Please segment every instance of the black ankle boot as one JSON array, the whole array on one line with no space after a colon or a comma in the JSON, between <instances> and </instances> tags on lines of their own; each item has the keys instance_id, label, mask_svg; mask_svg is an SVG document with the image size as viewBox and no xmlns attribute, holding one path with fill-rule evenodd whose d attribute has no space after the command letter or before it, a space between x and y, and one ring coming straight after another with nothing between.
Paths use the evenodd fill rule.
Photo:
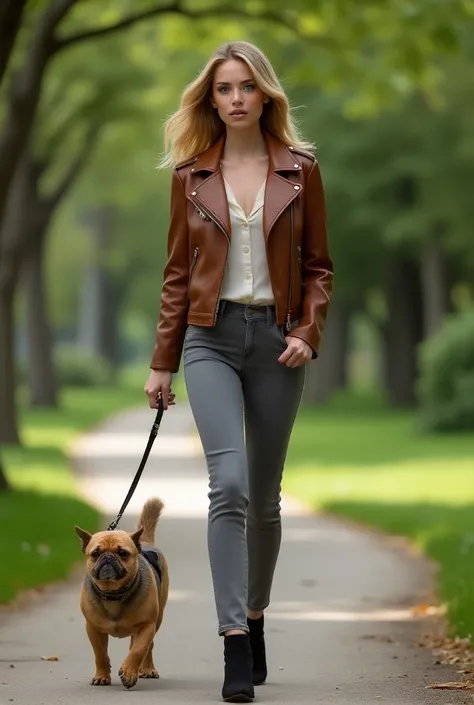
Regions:
<instances>
[{"instance_id":1,"label":"black ankle boot","mask_svg":"<svg viewBox=\"0 0 474 705\"><path fill-rule=\"evenodd\" d=\"M263 615L258 619L252 619L248 618L249 633L250 643L253 661L253 681L254 685L261 685L266 681L267 675L267 670L266 653L264 635L264 617Z\"/></svg>"},{"instance_id":2,"label":"black ankle boot","mask_svg":"<svg viewBox=\"0 0 474 705\"><path fill-rule=\"evenodd\" d=\"M249 638L247 634L236 634L224 637L225 678L222 690L222 697L225 702L252 702L254 698L254 689L252 681L252 656L250 646Z\"/></svg>"}]
</instances>

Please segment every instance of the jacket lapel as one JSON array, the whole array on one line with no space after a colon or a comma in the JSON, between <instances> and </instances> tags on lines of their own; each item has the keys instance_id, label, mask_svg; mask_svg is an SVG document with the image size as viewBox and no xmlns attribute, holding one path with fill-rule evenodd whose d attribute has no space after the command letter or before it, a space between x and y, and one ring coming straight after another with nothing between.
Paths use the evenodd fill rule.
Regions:
<instances>
[{"instance_id":1,"label":"jacket lapel","mask_svg":"<svg viewBox=\"0 0 474 705\"><path fill-rule=\"evenodd\" d=\"M267 239L273 226L278 218L289 205L294 200L302 193L304 189L301 177L302 168L295 156L288 147L268 133L265 133L269 158L269 165L265 195L263 218L263 227L265 238ZM293 180L288 178L289 173L293 176ZM294 178L295 173L300 178Z\"/></svg>"},{"instance_id":2,"label":"jacket lapel","mask_svg":"<svg viewBox=\"0 0 474 705\"><path fill-rule=\"evenodd\" d=\"M263 211L263 225L264 235L267 239L274 224L290 203L303 193L304 188L301 176L302 168L295 156L285 144L265 131L264 136L266 141L269 158L269 162ZM188 197L204 217L209 216L218 223L230 240L231 230L229 208L225 186L220 167L220 163L226 136L222 135L216 143L200 155L192 170L192 174L199 174L203 179L194 186Z\"/></svg>"},{"instance_id":3,"label":"jacket lapel","mask_svg":"<svg viewBox=\"0 0 474 705\"><path fill-rule=\"evenodd\" d=\"M225 186L220 167L220 162L225 140L223 135L219 140L199 157L192 170L192 174L198 174L204 179L195 185L188 197L204 215L209 214L219 225L230 240L231 230L229 208Z\"/></svg>"}]
</instances>

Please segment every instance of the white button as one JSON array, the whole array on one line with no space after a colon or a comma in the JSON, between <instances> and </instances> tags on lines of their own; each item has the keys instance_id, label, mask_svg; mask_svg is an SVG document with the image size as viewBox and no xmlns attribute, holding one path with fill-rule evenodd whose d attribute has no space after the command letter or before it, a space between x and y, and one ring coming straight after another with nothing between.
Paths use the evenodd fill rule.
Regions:
<instances>
[{"instance_id":1,"label":"white button","mask_svg":"<svg viewBox=\"0 0 474 705\"><path fill-rule=\"evenodd\" d=\"M246 255L249 251L249 246L248 248L247 246L243 248L244 253L246 253Z\"/></svg>"},{"instance_id":2,"label":"white button","mask_svg":"<svg viewBox=\"0 0 474 705\"><path fill-rule=\"evenodd\" d=\"M245 277L246 279L250 279L251 278L251 274L250 272L246 272Z\"/></svg>"},{"instance_id":3,"label":"white button","mask_svg":"<svg viewBox=\"0 0 474 705\"><path fill-rule=\"evenodd\" d=\"M194 191L190 194L193 196L197 195L196 194L196 191Z\"/></svg>"},{"instance_id":4,"label":"white button","mask_svg":"<svg viewBox=\"0 0 474 705\"><path fill-rule=\"evenodd\" d=\"M294 147L290 146L289 147L290 150L294 150Z\"/></svg>"},{"instance_id":5,"label":"white button","mask_svg":"<svg viewBox=\"0 0 474 705\"><path fill-rule=\"evenodd\" d=\"M192 167L191 172L194 172L195 170L195 168L193 168Z\"/></svg>"},{"instance_id":6,"label":"white button","mask_svg":"<svg viewBox=\"0 0 474 705\"><path fill-rule=\"evenodd\" d=\"M295 190L299 190L300 188L300 186L299 185L295 185L294 188Z\"/></svg>"},{"instance_id":7,"label":"white button","mask_svg":"<svg viewBox=\"0 0 474 705\"><path fill-rule=\"evenodd\" d=\"M298 169L299 168L299 164L294 164L294 167Z\"/></svg>"}]
</instances>

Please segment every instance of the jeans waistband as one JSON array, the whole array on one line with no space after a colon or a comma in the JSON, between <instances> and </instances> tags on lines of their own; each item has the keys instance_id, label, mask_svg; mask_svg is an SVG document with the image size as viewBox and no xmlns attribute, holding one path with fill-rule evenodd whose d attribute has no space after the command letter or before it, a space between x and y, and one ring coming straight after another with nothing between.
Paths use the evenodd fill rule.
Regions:
<instances>
[{"instance_id":1,"label":"jeans waistband","mask_svg":"<svg viewBox=\"0 0 474 705\"><path fill-rule=\"evenodd\" d=\"M276 318L275 305L269 305L247 304L225 300L221 300L219 304L218 315L219 318L226 316L237 318L240 318L247 321L252 320L265 320L268 326L274 325Z\"/></svg>"}]
</instances>

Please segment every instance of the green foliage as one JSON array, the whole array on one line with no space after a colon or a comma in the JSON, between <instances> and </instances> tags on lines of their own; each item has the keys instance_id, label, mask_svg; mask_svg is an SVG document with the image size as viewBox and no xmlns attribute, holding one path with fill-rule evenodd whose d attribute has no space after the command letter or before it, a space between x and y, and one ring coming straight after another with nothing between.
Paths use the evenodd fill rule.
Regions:
<instances>
[{"instance_id":1,"label":"green foliage","mask_svg":"<svg viewBox=\"0 0 474 705\"><path fill-rule=\"evenodd\" d=\"M111 372L108 364L103 360L95 356L89 355L76 346L70 346L62 345L57 347L55 353L58 378L59 383L63 386L76 387L90 387L105 386L111 382Z\"/></svg>"},{"instance_id":2,"label":"green foliage","mask_svg":"<svg viewBox=\"0 0 474 705\"><path fill-rule=\"evenodd\" d=\"M474 310L470 309L449 317L437 334L422 344L420 353L421 367L421 374L419 382L419 395L421 406L420 412L423 426L432 431L474 431Z\"/></svg>"},{"instance_id":3,"label":"green foliage","mask_svg":"<svg viewBox=\"0 0 474 705\"><path fill-rule=\"evenodd\" d=\"M112 376L110 366L106 361L85 352L76 346L63 344L56 346L54 353L55 370L58 382L62 387L103 387L111 383ZM16 380L18 385L25 385L27 381L27 372L26 361L19 361L16 365Z\"/></svg>"}]
</instances>

